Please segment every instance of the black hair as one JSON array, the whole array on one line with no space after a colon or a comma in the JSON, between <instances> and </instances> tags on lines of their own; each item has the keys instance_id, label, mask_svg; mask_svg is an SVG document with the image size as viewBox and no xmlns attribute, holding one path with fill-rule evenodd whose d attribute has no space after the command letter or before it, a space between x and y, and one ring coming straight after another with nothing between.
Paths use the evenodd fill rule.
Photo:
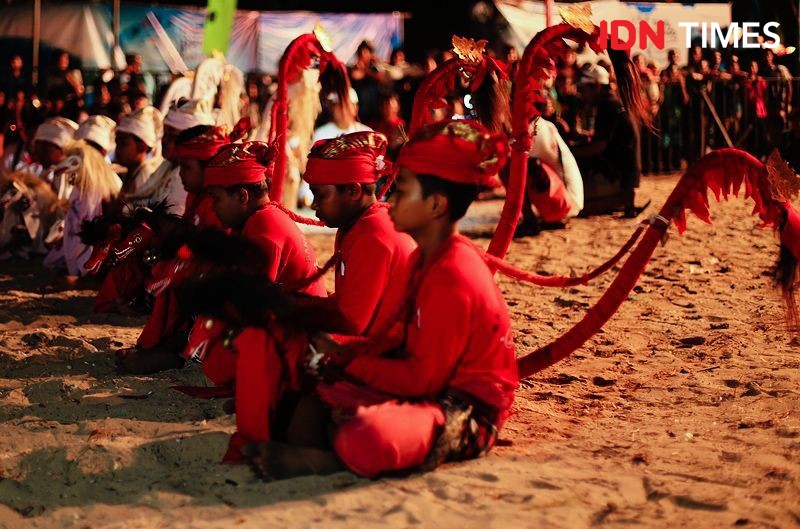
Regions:
<instances>
[{"instance_id":1,"label":"black hair","mask_svg":"<svg viewBox=\"0 0 800 529\"><path fill-rule=\"evenodd\" d=\"M247 191L248 195L256 199L261 198L269 194L271 182L271 178L267 178L263 181L249 184L239 184L227 187L225 187L225 191L230 195L237 193L243 189Z\"/></svg>"},{"instance_id":2,"label":"black hair","mask_svg":"<svg viewBox=\"0 0 800 529\"><path fill-rule=\"evenodd\" d=\"M447 197L449 208L449 214L450 220L454 222L464 217L469 207L477 198L480 188L476 185L456 183L430 174L418 174L416 175L421 187L423 197L427 197L433 194L441 194Z\"/></svg>"},{"instance_id":3,"label":"black hair","mask_svg":"<svg viewBox=\"0 0 800 529\"><path fill-rule=\"evenodd\" d=\"M180 144L185 143L199 136L204 133L213 128L213 126L209 125L198 125L182 131L176 136L175 141L176 144Z\"/></svg>"},{"instance_id":4,"label":"black hair","mask_svg":"<svg viewBox=\"0 0 800 529\"><path fill-rule=\"evenodd\" d=\"M97 143L95 141L87 139L84 139L84 142L91 147L98 151L100 154L105 156L107 153L107 151Z\"/></svg>"},{"instance_id":5,"label":"black hair","mask_svg":"<svg viewBox=\"0 0 800 529\"><path fill-rule=\"evenodd\" d=\"M362 40L362 41L358 46L356 52L358 54L363 50L368 50L373 53L374 53L375 50L373 45L367 40Z\"/></svg>"},{"instance_id":6,"label":"black hair","mask_svg":"<svg viewBox=\"0 0 800 529\"><path fill-rule=\"evenodd\" d=\"M365 195L370 196L375 195L377 187L376 184L360 184L363 192ZM344 193L348 188L351 184L335 184L338 193Z\"/></svg>"}]
</instances>

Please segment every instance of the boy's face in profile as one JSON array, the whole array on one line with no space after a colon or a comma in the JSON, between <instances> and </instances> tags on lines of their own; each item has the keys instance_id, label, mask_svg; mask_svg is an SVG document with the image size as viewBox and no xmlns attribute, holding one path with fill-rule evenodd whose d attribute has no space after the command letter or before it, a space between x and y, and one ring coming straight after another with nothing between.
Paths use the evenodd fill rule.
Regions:
<instances>
[{"instance_id":1,"label":"boy's face in profile","mask_svg":"<svg viewBox=\"0 0 800 529\"><path fill-rule=\"evenodd\" d=\"M203 166L198 160L183 158L179 160L180 176L184 189L188 192L193 193L200 193L203 189Z\"/></svg>"},{"instance_id":2,"label":"boy's face in profile","mask_svg":"<svg viewBox=\"0 0 800 529\"><path fill-rule=\"evenodd\" d=\"M396 229L401 232L405 232L412 235L422 228L430 224L436 217L438 207L436 204L435 195L423 196L422 187L415 173L402 166L394 183L395 189L388 201L390 208L389 212Z\"/></svg>"},{"instance_id":3,"label":"boy's face in profile","mask_svg":"<svg viewBox=\"0 0 800 529\"><path fill-rule=\"evenodd\" d=\"M219 186L209 187L208 191L213 201L213 208L218 218L223 225L229 228L240 228L246 222L248 215L248 205L250 198L249 193L243 189L237 189L229 190Z\"/></svg>"},{"instance_id":4,"label":"boy's face in profile","mask_svg":"<svg viewBox=\"0 0 800 529\"><path fill-rule=\"evenodd\" d=\"M310 188L313 194L314 198L311 208L316 212L316 217L323 222L329 227L338 228L343 226L348 219L349 203L347 199L348 189L341 191L334 185L311 185Z\"/></svg>"}]
</instances>

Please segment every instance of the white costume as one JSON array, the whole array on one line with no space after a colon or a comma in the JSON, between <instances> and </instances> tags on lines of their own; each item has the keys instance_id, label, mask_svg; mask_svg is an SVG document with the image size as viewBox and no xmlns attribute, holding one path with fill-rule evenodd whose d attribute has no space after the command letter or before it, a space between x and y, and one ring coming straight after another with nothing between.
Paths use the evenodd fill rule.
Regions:
<instances>
[{"instance_id":1,"label":"white costume","mask_svg":"<svg viewBox=\"0 0 800 529\"><path fill-rule=\"evenodd\" d=\"M46 257L43 263L46 267L59 268L66 268L68 275L80 276L85 274L84 265L91 255L93 247L84 245L79 238L79 234L83 221L92 219L102 214L102 206L103 198L96 195L82 197L78 189L73 188L72 192L69 198L69 208L64 221L64 232L61 245L51 250Z\"/></svg>"},{"instance_id":2,"label":"white costume","mask_svg":"<svg viewBox=\"0 0 800 529\"><path fill-rule=\"evenodd\" d=\"M147 193L152 192L152 188L148 186L149 180L163 160L157 147L163 134L163 120L159 111L153 107L149 106L136 111L132 114L123 118L117 126L116 133L128 133L142 141L151 151L151 156L144 161L132 174L127 175L123 193L120 197L127 202L147 201L151 198Z\"/></svg>"},{"instance_id":3,"label":"white costume","mask_svg":"<svg viewBox=\"0 0 800 529\"><path fill-rule=\"evenodd\" d=\"M535 158L552 168L563 181L571 206L568 217L575 217L584 207L584 191L582 177L577 163L569 148L560 135L555 125L547 120L539 118L531 126L533 137L533 145L529 153L529 158Z\"/></svg>"},{"instance_id":4,"label":"white costume","mask_svg":"<svg viewBox=\"0 0 800 529\"><path fill-rule=\"evenodd\" d=\"M48 142L64 150L73 139L78 127L76 123L69 119L62 117L55 117L47 120L38 127L34 136L34 142L39 141ZM44 178L50 182L59 199L65 199L70 196L71 190L71 186L67 181L63 174L54 175L51 168L43 168L36 172L37 166L41 169L41 165L35 163L25 169Z\"/></svg>"},{"instance_id":5,"label":"white costume","mask_svg":"<svg viewBox=\"0 0 800 529\"><path fill-rule=\"evenodd\" d=\"M93 219L102 214L102 202L111 200L117 196L122 185L121 181L97 150L82 141L77 141L66 150L68 157L57 166L58 172L74 183L69 199L69 204L64 223L62 241L49 252L44 261L45 266L66 269L69 275L80 276L85 273L84 265L91 255L93 247L83 244L79 235L84 221Z\"/></svg>"},{"instance_id":6,"label":"white costume","mask_svg":"<svg viewBox=\"0 0 800 529\"><path fill-rule=\"evenodd\" d=\"M161 162L145 181L136 184L134 194L126 193L126 201L133 206L142 206L148 203L157 203L165 201L169 206L168 212L182 216L184 212L187 194L180 179L180 169L177 163L163 158ZM164 120L163 125L173 129L179 133L193 127L203 125L214 126L215 118L209 110L207 102L199 100L188 100L178 107L177 103L171 107Z\"/></svg>"}]
</instances>

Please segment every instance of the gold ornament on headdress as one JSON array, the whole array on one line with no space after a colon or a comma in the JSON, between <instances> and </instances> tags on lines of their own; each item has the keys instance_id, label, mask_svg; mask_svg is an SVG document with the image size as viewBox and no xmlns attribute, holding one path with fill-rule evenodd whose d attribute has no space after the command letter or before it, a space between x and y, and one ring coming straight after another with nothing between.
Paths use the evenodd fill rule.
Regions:
<instances>
[{"instance_id":1,"label":"gold ornament on headdress","mask_svg":"<svg viewBox=\"0 0 800 529\"><path fill-rule=\"evenodd\" d=\"M476 41L470 38L464 38L453 35L452 38L453 52L461 59L470 62L482 62L484 53L488 42L487 40Z\"/></svg>"},{"instance_id":2,"label":"gold ornament on headdress","mask_svg":"<svg viewBox=\"0 0 800 529\"><path fill-rule=\"evenodd\" d=\"M224 139L229 133L229 127L225 124L224 124L211 128L185 143L190 144L194 144L203 143L220 139Z\"/></svg>"},{"instance_id":3,"label":"gold ornament on headdress","mask_svg":"<svg viewBox=\"0 0 800 529\"><path fill-rule=\"evenodd\" d=\"M795 172L782 158L778 149L774 149L767 160L766 166L768 178L773 196L776 200L783 201L788 201L797 197L800 192L800 178Z\"/></svg>"},{"instance_id":4,"label":"gold ornament on headdress","mask_svg":"<svg viewBox=\"0 0 800 529\"><path fill-rule=\"evenodd\" d=\"M592 34L595 29L595 25L591 19L592 13L591 4L586 3L563 6L558 7L560 15L564 22L577 29L580 29L588 34Z\"/></svg>"},{"instance_id":5,"label":"gold ornament on headdress","mask_svg":"<svg viewBox=\"0 0 800 529\"><path fill-rule=\"evenodd\" d=\"M329 53L333 51L332 41L329 36L325 31L322 26L320 22L318 21L313 29L313 33L316 37L324 51Z\"/></svg>"},{"instance_id":6,"label":"gold ornament on headdress","mask_svg":"<svg viewBox=\"0 0 800 529\"><path fill-rule=\"evenodd\" d=\"M309 156L321 158L334 158L344 151L366 147L374 147L376 148L385 147L386 141L383 136L373 133L360 133L340 136L327 142L321 147L313 148Z\"/></svg>"}]
</instances>

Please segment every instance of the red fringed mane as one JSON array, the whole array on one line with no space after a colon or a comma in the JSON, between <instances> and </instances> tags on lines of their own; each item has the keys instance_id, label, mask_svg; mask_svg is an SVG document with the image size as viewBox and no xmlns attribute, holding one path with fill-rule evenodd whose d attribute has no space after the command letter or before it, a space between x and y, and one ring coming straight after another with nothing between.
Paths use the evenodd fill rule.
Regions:
<instances>
[{"instance_id":1,"label":"red fringed mane","mask_svg":"<svg viewBox=\"0 0 800 529\"><path fill-rule=\"evenodd\" d=\"M421 127L432 122L431 110L447 107L446 97L452 94L457 89L457 84L464 75L471 80L470 89L474 91L485 82L486 78L494 73L503 81L508 78L504 67L492 58L483 55L482 61L471 61L459 58L452 58L438 67L425 78L419 87L414 98L411 121L409 127L409 136L413 136ZM489 127L487 123L483 123L493 132L500 132Z\"/></svg>"},{"instance_id":2,"label":"red fringed mane","mask_svg":"<svg viewBox=\"0 0 800 529\"><path fill-rule=\"evenodd\" d=\"M278 85L271 114L272 121L269 136L269 142L277 141L278 152L270 194L272 200L280 203L288 160L286 149L288 123L288 85L298 81L303 71L311 66L315 58L319 59L320 76L329 78L341 101L345 101L350 87L346 69L331 51L327 51L314 33L302 34L289 44L280 60L278 78Z\"/></svg>"},{"instance_id":3,"label":"red fringed mane","mask_svg":"<svg viewBox=\"0 0 800 529\"><path fill-rule=\"evenodd\" d=\"M531 121L540 114L534 104L542 100L540 93L549 77L556 59L565 55L569 48L564 39L568 39L580 44L587 44L596 52L603 51L598 42L599 29L590 35L565 23L548 28L538 33L527 46L520 61L514 80L514 91L511 104L512 116L512 130L510 174L506 192L506 198L501 215L487 253L500 258L504 257L510 245L521 212L529 152L532 145L532 138L529 128Z\"/></svg>"},{"instance_id":4,"label":"red fringed mane","mask_svg":"<svg viewBox=\"0 0 800 529\"><path fill-rule=\"evenodd\" d=\"M673 219L680 234L686 229L686 210L692 212L702 220L710 223L708 193L710 189L717 200L738 194L743 185L746 198L750 198L756 203L752 214L758 214L764 226L769 226L779 230L787 230L783 223L789 206L786 202L773 197L765 166L746 152L735 149L720 149L704 156L686 171L666 201L659 214L663 222L649 227L609 288L578 324L554 341L518 359L518 368L521 377L526 377L550 366L568 356L586 342L613 316L637 282L669 224ZM799 256L792 255L795 268Z\"/></svg>"}]
</instances>

